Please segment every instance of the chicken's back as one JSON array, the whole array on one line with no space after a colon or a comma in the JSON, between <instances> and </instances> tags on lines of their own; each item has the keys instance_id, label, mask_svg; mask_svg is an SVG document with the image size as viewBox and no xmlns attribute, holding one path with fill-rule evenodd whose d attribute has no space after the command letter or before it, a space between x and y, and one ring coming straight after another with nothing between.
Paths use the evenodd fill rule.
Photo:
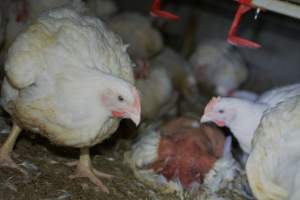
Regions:
<instances>
[{"instance_id":1,"label":"chicken's back","mask_svg":"<svg viewBox=\"0 0 300 200\"><path fill-rule=\"evenodd\" d=\"M280 200L285 199L294 200L299 199L299 191L300 185L299 181L300 165L299 161L300 151L299 147L300 143L300 125L299 121L300 117L300 96L296 96L267 111L262 119L260 124L255 134L253 144L253 150L251 153L246 165L247 175L253 192L258 199L271 200Z\"/></svg>"},{"instance_id":2,"label":"chicken's back","mask_svg":"<svg viewBox=\"0 0 300 200\"><path fill-rule=\"evenodd\" d=\"M291 84L293 85L289 85L276 88L267 91L260 96L257 100L257 102L262 103L264 103L272 107L276 106L279 103L288 99L289 98L299 95L300 95L300 84Z\"/></svg>"}]
</instances>

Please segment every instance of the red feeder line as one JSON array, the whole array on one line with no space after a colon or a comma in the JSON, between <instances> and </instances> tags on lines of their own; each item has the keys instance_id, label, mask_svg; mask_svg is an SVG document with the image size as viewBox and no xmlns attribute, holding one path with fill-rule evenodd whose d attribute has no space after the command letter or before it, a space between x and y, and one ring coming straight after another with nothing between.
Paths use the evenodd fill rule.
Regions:
<instances>
[{"instance_id":1,"label":"red feeder line","mask_svg":"<svg viewBox=\"0 0 300 200\"><path fill-rule=\"evenodd\" d=\"M153 16L157 16L171 20L180 20L180 17L169 12L161 10L161 4L160 0L154 0L151 11L151 15Z\"/></svg>"},{"instance_id":2,"label":"red feeder line","mask_svg":"<svg viewBox=\"0 0 300 200\"><path fill-rule=\"evenodd\" d=\"M247 39L242 38L236 35L237 33L238 28L240 24L241 19L243 15L254 7L251 2L253 1L251 0L239 0L239 2L240 4L235 16L234 20L232 24L229 32L227 41L232 44L235 45L240 46L244 46L250 48L260 48L261 46L261 45L257 43Z\"/></svg>"}]
</instances>

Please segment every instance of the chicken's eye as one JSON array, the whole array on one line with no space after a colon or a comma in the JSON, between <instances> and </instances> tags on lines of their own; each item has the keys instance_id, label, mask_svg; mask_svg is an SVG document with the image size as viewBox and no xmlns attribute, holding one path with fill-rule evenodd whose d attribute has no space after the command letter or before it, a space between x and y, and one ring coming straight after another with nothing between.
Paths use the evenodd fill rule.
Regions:
<instances>
[{"instance_id":1,"label":"chicken's eye","mask_svg":"<svg viewBox=\"0 0 300 200\"><path fill-rule=\"evenodd\" d=\"M224 114L224 110L222 109L218 111L218 112L222 114L223 112Z\"/></svg>"},{"instance_id":2,"label":"chicken's eye","mask_svg":"<svg viewBox=\"0 0 300 200\"><path fill-rule=\"evenodd\" d=\"M118 98L118 100L122 102L123 100L124 102L124 98L123 97L119 95Z\"/></svg>"}]
</instances>

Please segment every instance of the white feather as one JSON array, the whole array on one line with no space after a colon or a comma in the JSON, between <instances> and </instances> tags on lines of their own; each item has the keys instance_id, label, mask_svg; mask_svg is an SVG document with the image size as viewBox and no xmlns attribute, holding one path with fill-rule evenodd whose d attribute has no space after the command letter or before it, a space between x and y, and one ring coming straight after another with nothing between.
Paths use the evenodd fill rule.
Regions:
<instances>
[{"instance_id":1,"label":"white feather","mask_svg":"<svg viewBox=\"0 0 300 200\"><path fill-rule=\"evenodd\" d=\"M251 144L255 131L259 124L262 117L263 117L266 110L271 108L282 102L286 101L291 98L297 95L300 95L300 84L295 84L273 89L264 93L254 102L249 100L229 97L222 97L220 101L216 104L215 109L233 110L234 114L234 118L225 113L222 119L212 119L208 118L207 120L225 120L226 126L228 126L231 130L234 135L238 140L240 145L244 152L249 154L252 148L252 144ZM219 118L219 116L215 118Z\"/></svg>"},{"instance_id":2,"label":"white feather","mask_svg":"<svg viewBox=\"0 0 300 200\"><path fill-rule=\"evenodd\" d=\"M300 168L300 147L300 125L299 121L300 117L300 95L287 100L273 108L268 110L262 119L258 129L256 130L253 142L253 150L251 153L246 166L248 178L252 189L255 195L258 199L267 199L280 200L284 199L293 200L299 199L299 192L300 184L299 180Z\"/></svg>"}]
</instances>

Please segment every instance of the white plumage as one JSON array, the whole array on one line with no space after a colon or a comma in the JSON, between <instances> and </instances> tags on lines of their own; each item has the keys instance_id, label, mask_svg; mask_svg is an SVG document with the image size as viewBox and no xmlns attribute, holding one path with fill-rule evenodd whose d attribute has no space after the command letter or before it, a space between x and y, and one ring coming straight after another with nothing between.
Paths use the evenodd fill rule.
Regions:
<instances>
[{"instance_id":1,"label":"white plumage","mask_svg":"<svg viewBox=\"0 0 300 200\"><path fill-rule=\"evenodd\" d=\"M104 191L108 192L107 188L96 178L91 176L98 174L92 167L89 159L88 148L102 141L111 135L117 129L120 118L131 118L135 123L139 123L140 113L140 105L138 93L133 85L134 81L131 62L121 39L108 29L102 21L93 17L82 16L77 12L67 8L59 8L42 14L24 33L20 34L9 50L5 66L6 76L3 84L1 102L6 111L10 113L16 123L9 138L16 137L21 131L18 127L38 132L56 144L82 148L80 160L78 165L79 175L88 177ZM7 163L11 151L4 146L13 146L15 142L8 139L0 152L0 164Z\"/></svg>"},{"instance_id":2,"label":"white plumage","mask_svg":"<svg viewBox=\"0 0 300 200\"><path fill-rule=\"evenodd\" d=\"M270 106L271 107L275 106L280 102L287 100L289 98L297 95L300 94L300 84L291 84L293 85L289 85L275 88L265 92L261 95L259 97L256 102L260 103L264 103Z\"/></svg>"},{"instance_id":3,"label":"white plumage","mask_svg":"<svg viewBox=\"0 0 300 200\"><path fill-rule=\"evenodd\" d=\"M248 179L253 192L258 200L298 200L300 197L300 147L300 125L299 121L300 117L300 95L287 100L273 108L266 111L254 136L253 143L253 148L246 165Z\"/></svg>"},{"instance_id":4,"label":"white plumage","mask_svg":"<svg viewBox=\"0 0 300 200\"><path fill-rule=\"evenodd\" d=\"M287 100L292 97L300 94L300 84L294 84L273 89L264 93L255 101L251 101L244 99L225 97L214 99L206 106L207 108L204 114L201 118L202 122L209 121L213 121L220 126L226 126L230 128L232 132L238 140L241 147L245 153L250 153L251 149L251 142L255 131L259 124L261 119L264 114L264 111L275 106L279 103Z\"/></svg>"}]
</instances>

